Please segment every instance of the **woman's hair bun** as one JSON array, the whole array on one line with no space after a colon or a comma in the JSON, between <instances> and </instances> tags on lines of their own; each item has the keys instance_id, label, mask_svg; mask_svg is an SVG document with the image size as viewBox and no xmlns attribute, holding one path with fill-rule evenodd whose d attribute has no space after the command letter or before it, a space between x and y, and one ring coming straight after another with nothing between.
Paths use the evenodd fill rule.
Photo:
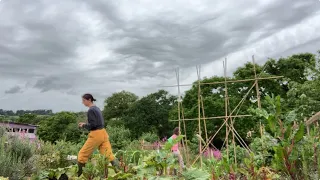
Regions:
<instances>
[{"instance_id":1,"label":"woman's hair bun","mask_svg":"<svg viewBox=\"0 0 320 180\"><path fill-rule=\"evenodd\" d=\"M85 94L81 97L87 100L91 100L92 102L97 100L92 96L93 95L86 93L88 94Z\"/></svg>"}]
</instances>

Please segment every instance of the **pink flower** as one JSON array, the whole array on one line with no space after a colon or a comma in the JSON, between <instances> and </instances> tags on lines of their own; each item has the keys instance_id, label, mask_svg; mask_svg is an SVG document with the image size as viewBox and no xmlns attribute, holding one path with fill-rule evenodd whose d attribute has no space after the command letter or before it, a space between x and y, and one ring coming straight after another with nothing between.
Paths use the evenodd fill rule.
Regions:
<instances>
[{"instance_id":1,"label":"pink flower","mask_svg":"<svg viewBox=\"0 0 320 180\"><path fill-rule=\"evenodd\" d=\"M210 148L211 149L207 149L203 154L206 158L212 157L212 155L215 159L220 160L222 156L221 152L219 150Z\"/></svg>"},{"instance_id":2,"label":"pink flower","mask_svg":"<svg viewBox=\"0 0 320 180\"><path fill-rule=\"evenodd\" d=\"M163 142L167 141L167 137L166 135L163 139L162 137L162 142Z\"/></svg>"},{"instance_id":3,"label":"pink flower","mask_svg":"<svg viewBox=\"0 0 320 180\"><path fill-rule=\"evenodd\" d=\"M216 159L220 160L222 157L222 155L220 151L219 150L215 150L213 151L213 155Z\"/></svg>"}]
</instances>

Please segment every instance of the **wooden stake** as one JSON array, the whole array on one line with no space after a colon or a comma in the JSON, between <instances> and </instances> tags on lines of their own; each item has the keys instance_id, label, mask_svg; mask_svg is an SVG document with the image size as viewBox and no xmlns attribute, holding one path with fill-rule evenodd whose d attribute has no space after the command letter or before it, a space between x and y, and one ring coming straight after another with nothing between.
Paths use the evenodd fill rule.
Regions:
<instances>
[{"instance_id":1,"label":"wooden stake","mask_svg":"<svg viewBox=\"0 0 320 180\"><path fill-rule=\"evenodd\" d=\"M181 132L181 109L182 101L181 97L180 86L178 86L178 111L179 127L179 134L183 134ZM187 145L186 132L185 130L185 138L183 138L182 142L185 156L187 160L187 166L189 162L188 161L188 153L186 149ZM177 68L176 71L177 84L179 85L180 83L179 72L179 68ZM185 122L184 124L184 130L185 128Z\"/></svg>"},{"instance_id":2,"label":"wooden stake","mask_svg":"<svg viewBox=\"0 0 320 180\"><path fill-rule=\"evenodd\" d=\"M310 125L315 122L318 121L319 117L320 119L320 112L317 112L317 113L312 116L312 117L307 120L305 124L308 125Z\"/></svg>"},{"instance_id":3,"label":"wooden stake","mask_svg":"<svg viewBox=\"0 0 320 180\"><path fill-rule=\"evenodd\" d=\"M204 108L204 103L203 96L201 96L201 101L202 109L203 121L204 125L205 137L206 139L205 141L207 144L208 140L208 136L206 124L206 120ZM210 150L209 156L211 159L211 152Z\"/></svg>"},{"instance_id":4,"label":"wooden stake","mask_svg":"<svg viewBox=\"0 0 320 180\"><path fill-rule=\"evenodd\" d=\"M187 153L186 152L187 157L186 155L187 163L187 167L191 166L190 165L190 161L189 157L190 159L188 146L187 143L188 145L187 141L188 143L187 138L187 134L185 121L184 116L184 110L183 105L181 102L182 117L183 124L184 126L184 130L186 142L185 141L186 145L186 149Z\"/></svg>"},{"instance_id":5,"label":"wooden stake","mask_svg":"<svg viewBox=\"0 0 320 180\"><path fill-rule=\"evenodd\" d=\"M180 109L180 93L179 78L179 70L177 67L176 72L176 76L178 87L177 85L178 89L178 117L179 123L178 121L179 125L178 123L179 130L180 135L181 133L181 123L180 118L181 120L180 116L181 118Z\"/></svg>"},{"instance_id":6,"label":"wooden stake","mask_svg":"<svg viewBox=\"0 0 320 180\"><path fill-rule=\"evenodd\" d=\"M231 83L244 82L254 81L257 79L243 79L241 80L228 80L227 83ZM274 79L278 79L283 77L285 76L272 76L268 77L258 77L257 80L263 80ZM203 85L210 85L219 84L223 84L226 82L224 81L220 81L218 82L214 82L202 83L199 84ZM183 84L178 86L181 86L179 87L184 86L192 86L196 84ZM162 87L177 87L177 85L170 85L168 86L159 86Z\"/></svg>"},{"instance_id":7,"label":"wooden stake","mask_svg":"<svg viewBox=\"0 0 320 180\"><path fill-rule=\"evenodd\" d=\"M228 138L229 134L228 125L228 118L227 120L228 114L228 101L227 103L228 95L227 84L226 69L227 59L225 59L225 61L223 63L224 70L225 82L225 113L226 129L226 136L225 138L226 144L227 158L229 162L229 151L228 147L229 145Z\"/></svg>"},{"instance_id":8,"label":"wooden stake","mask_svg":"<svg viewBox=\"0 0 320 180\"><path fill-rule=\"evenodd\" d=\"M204 128L205 133L206 143L208 141L208 137L206 124L206 120L204 108L203 96L201 94L201 105L203 118Z\"/></svg>"},{"instance_id":9,"label":"wooden stake","mask_svg":"<svg viewBox=\"0 0 320 180\"><path fill-rule=\"evenodd\" d=\"M229 100L228 92L227 79L227 58L226 58L223 65L224 70L225 84L225 117L226 121L228 117L228 112L230 108L229 105L230 105ZM229 133L231 129L229 131L228 127L227 129L228 125L232 127L230 128L234 128L233 125L233 121L231 117L230 120L230 124L226 123L226 138L227 156L228 160L229 158L229 152L228 148L229 144L228 139ZM234 153L235 161L235 165L236 163L236 150L235 135L233 130L232 133L232 141Z\"/></svg>"},{"instance_id":10,"label":"wooden stake","mask_svg":"<svg viewBox=\"0 0 320 180\"><path fill-rule=\"evenodd\" d=\"M201 136L201 118L200 99L201 91L200 76L201 67L200 66L198 67L197 65L198 84L198 125L199 133L198 131L200 138ZM201 139L199 139L199 148L200 164L201 169L202 167L202 154L201 149L202 151L202 146Z\"/></svg>"},{"instance_id":11,"label":"wooden stake","mask_svg":"<svg viewBox=\"0 0 320 180\"><path fill-rule=\"evenodd\" d=\"M234 150L235 165L237 166L237 162L236 149L235 137L235 133L233 130L232 133L233 139L232 139ZM230 117L231 126L234 130L234 122L233 118ZM231 111L230 106L230 102L228 97L228 110Z\"/></svg>"},{"instance_id":12,"label":"wooden stake","mask_svg":"<svg viewBox=\"0 0 320 180\"><path fill-rule=\"evenodd\" d=\"M310 129L309 125L305 126L307 127L307 133L309 137L310 135ZM304 122L306 123L307 122L307 118L304 118Z\"/></svg>"},{"instance_id":13,"label":"wooden stake","mask_svg":"<svg viewBox=\"0 0 320 180\"><path fill-rule=\"evenodd\" d=\"M252 55L253 66L254 70L255 84L256 88L257 98L258 108L261 108L260 93L259 89L258 80L256 72L256 67L254 55Z\"/></svg>"},{"instance_id":14,"label":"wooden stake","mask_svg":"<svg viewBox=\"0 0 320 180\"><path fill-rule=\"evenodd\" d=\"M261 109L261 105L260 94L258 82L256 70L256 65L254 55L252 55L252 59L253 65L254 73L256 88L257 100L258 108ZM263 135L262 128L262 124L260 120L259 125L260 123L259 129L260 127L260 134L262 138Z\"/></svg>"},{"instance_id":15,"label":"wooden stake","mask_svg":"<svg viewBox=\"0 0 320 180\"><path fill-rule=\"evenodd\" d=\"M144 149L144 139L142 139L141 143L141 147L143 151Z\"/></svg>"},{"instance_id":16,"label":"wooden stake","mask_svg":"<svg viewBox=\"0 0 320 180\"><path fill-rule=\"evenodd\" d=\"M225 119L225 116L217 116L215 117L211 117L201 118L202 120L204 119L208 120L221 119ZM227 117L234 118L248 117L252 117L252 115L232 115ZM187 118L189 119L184 119L185 121L189 121L198 120L198 118L189 118L191 119ZM168 120L171 121L180 121L177 119L173 120Z\"/></svg>"}]
</instances>

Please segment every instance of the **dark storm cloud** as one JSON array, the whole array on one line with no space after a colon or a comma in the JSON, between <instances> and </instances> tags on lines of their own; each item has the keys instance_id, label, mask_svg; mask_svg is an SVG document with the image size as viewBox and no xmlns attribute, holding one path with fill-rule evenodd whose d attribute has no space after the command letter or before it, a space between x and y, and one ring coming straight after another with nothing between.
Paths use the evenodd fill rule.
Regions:
<instances>
[{"instance_id":1,"label":"dark storm cloud","mask_svg":"<svg viewBox=\"0 0 320 180\"><path fill-rule=\"evenodd\" d=\"M107 22L109 26L108 28L116 29L120 29L122 28L122 24L123 22L121 18L120 19L121 15L117 10L117 8L116 1L112 1L95 0L93 1L86 1L86 4L94 11L99 13L103 18L103 20Z\"/></svg>"},{"instance_id":2,"label":"dark storm cloud","mask_svg":"<svg viewBox=\"0 0 320 180\"><path fill-rule=\"evenodd\" d=\"M45 77L44 79L38 80L34 86L36 88L41 89L41 92L45 92L51 90L59 90L70 89L72 87L71 82L69 83L61 83L60 77Z\"/></svg>"},{"instance_id":3,"label":"dark storm cloud","mask_svg":"<svg viewBox=\"0 0 320 180\"><path fill-rule=\"evenodd\" d=\"M130 74L138 77L150 74L145 71L160 71L156 68L152 68L151 63L159 61L164 62L165 67L160 67L163 68L175 66L186 67L194 66L200 63L207 63L225 56L230 52L236 51L245 46L250 35L256 31L265 30L260 36L248 42L253 43L259 39L267 37L282 29L302 21L320 9L312 0L298 1L284 0L286 1L278 1L265 7L262 11L252 16L241 16L241 11L239 11L239 19L234 21L231 18L232 24L226 22L226 26L230 31L223 32L219 31L219 27L215 28L208 28L208 25L217 23L222 16L217 16L210 19L204 20L207 17L197 16L190 22L184 22L179 19L170 19L157 16L143 21L135 20L123 24L117 23L122 25L122 32L112 36L112 40L127 39L126 43L114 48L115 53L125 55L131 55L138 59L136 64L132 66L132 70ZM107 9L101 12L107 12Z\"/></svg>"},{"instance_id":4,"label":"dark storm cloud","mask_svg":"<svg viewBox=\"0 0 320 180\"><path fill-rule=\"evenodd\" d=\"M15 86L5 91L5 94L11 94L22 93L23 92L21 87L19 86Z\"/></svg>"}]
</instances>

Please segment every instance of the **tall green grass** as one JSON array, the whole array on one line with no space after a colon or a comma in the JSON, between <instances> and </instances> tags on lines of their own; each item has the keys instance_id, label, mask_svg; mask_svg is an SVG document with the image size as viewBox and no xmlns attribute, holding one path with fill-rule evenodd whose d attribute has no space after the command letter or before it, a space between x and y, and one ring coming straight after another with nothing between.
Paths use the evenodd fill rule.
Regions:
<instances>
[{"instance_id":1,"label":"tall green grass","mask_svg":"<svg viewBox=\"0 0 320 180\"><path fill-rule=\"evenodd\" d=\"M25 174L24 170L24 166L23 161L21 157L18 153L13 153L15 152L10 151L10 146L7 141L7 138L4 136L2 136L0 140L0 176L7 177L11 178L9 179L12 180L22 180Z\"/></svg>"}]
</instances>

